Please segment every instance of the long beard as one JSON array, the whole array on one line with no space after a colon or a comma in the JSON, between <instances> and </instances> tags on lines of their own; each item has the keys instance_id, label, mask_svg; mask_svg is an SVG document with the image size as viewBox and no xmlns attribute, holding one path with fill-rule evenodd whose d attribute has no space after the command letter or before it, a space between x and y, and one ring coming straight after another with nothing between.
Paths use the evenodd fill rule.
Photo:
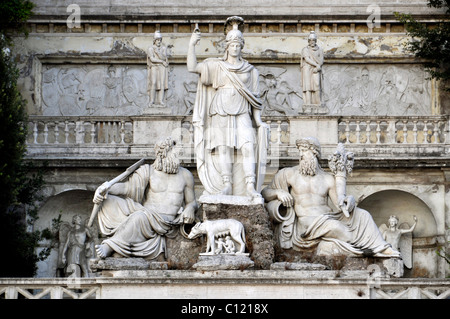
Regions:
<instances>
[{"instance_id":1,"label":"long beard","mask_svg":"<svg viewBox=\"0 0 450 319\"><path fill-rule=\"evenodd\" d=\"M175 174L178 172L180 163L178 159L174 154L170 153L165 156L157 155L156 159L152 165L156 170L165 172L166 173L171 174Z\"/></svg>"},{"instance_id":2,"label":"long beard","mask_svg":"<svg viewBox=\"0 0 450 319\"><path fill-rule=\"evenodd\" d=\"M300 159L299 168L301 174L305 175L312 176L316 175L319 165L318 161L316 157L311 157L313 158L307 159L304 158Z\"/></svg>"}]
</instances>

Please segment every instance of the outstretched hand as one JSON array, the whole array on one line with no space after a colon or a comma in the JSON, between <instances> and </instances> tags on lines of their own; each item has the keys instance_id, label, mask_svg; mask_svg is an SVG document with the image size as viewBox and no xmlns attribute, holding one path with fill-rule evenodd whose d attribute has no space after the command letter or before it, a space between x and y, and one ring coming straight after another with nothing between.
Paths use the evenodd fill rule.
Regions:
<instances>
[{"instance_id":1,"label":"outstretched hand","mask_svg":"<svg viewBox=\"0 0 450 319\"><path fill-rule=\"evenodd\" d=\"M201 38L201 33L198 31L194 31L191 36L190 43L188 44L194 46L198 44Z\"/></svg>"}]
</instances>

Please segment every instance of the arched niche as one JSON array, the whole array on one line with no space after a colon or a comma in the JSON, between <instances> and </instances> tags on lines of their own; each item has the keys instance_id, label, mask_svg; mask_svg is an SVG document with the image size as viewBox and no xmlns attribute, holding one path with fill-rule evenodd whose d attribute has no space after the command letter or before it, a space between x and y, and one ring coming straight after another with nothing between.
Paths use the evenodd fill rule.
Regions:
<instances>
[{"instance_id":1,"label":"arched niche","mask_svg":"<svg viewBox=\"0 0 450 319\"><path fill-rule=\"evenodd\" d=\"M388 220L391 215L396 215L399 219L399 223L407 222L410 226L414 223L413 216L415 215L418 219L417 225L413 233L413 237L429 237L437 235L437 224L432 212L428 206L419 198L407 192L398 190L385 190L373 194L364 199L358 206L370 212L377 225L388 224Z\"/></svg>"},{"instance_id":2,"label":"arched niche","mask_svg":"<svg viewBox=\"0 0 450 319\"><path fill-rule=\"evenodd\" d=\"M439 259L436 253L437 245L437 223L432 211L421 199L414 195L404 191L396 190L385 190L373 194L364 199L358 206L370 212L375 222L379 226L383 224L388 225L388 220L391 215L396 215L399 220L399 225L406 222L411 226L414 224L413 216L416 216L418 220L417 225L412 234L413 240L412 244L413 252L413 265L412 269L405 268L404 277L425 278L435 278L440 276L439 271Z\"/></svg>"},{"instance_id":3,"label":"arched niche","mask_svg":"<svg viewBox=\"0 0 450 319\"><path fill-rule=\"evenodd\" d=\"M42 230L46 228L57 232L57 229L53 229L53 221L57 219L60 214L61 216L61 221L71 223L74 215L80 215L84 221L88 219L92 211L93 205L92 199L94 194L92 191L80 190L70 190L58 194L47 199L44 205L39 209L38 218L34 225L35 230ZM53 277L58 276L57 266L58 262L58 247L52 249L48 258L43 261L38 262L37 266L38 266L36 277ZM38 251L49 245L50 243L44 241Z\"/></svg>"},{"instance_id":4,"label":"arched niche","mask_svg":"<svg viewBox=\"0 0 450 319\"><path fill-rule=\"evenodd\" d=\"M44 205L39 210L38 215L39 217L35 224L35 228L39 230L52 227L53 220L57 218L61 214L61 221L67 222L71 223L73 215L81 215L84 220L89 218L93 207L93 203L92 201L94 193L92 191L80 190L70 190L58 194L47 199Z\"/></svg>"}]
</instances>

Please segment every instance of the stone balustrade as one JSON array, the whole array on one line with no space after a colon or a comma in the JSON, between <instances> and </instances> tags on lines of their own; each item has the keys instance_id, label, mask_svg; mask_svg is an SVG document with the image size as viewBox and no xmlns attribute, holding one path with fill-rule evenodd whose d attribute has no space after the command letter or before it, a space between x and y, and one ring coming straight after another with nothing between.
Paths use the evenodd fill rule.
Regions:
<instances>
[{"instance_id":1,"label":"stone balustrade","mask_svg":"<svg viewBox=\"0 0 450 319\"><path fill-rule=\"evenodd\" d=\"M389 117L385 118L361 117L344 117L339 122L339 141L348 144L412 144L416 145L427 144L442 144L447 143L449 139L448 124L448 117L442 116L429 116L427 117Z\"/></svg>"},{"instance_id":2,"label":"stone balustrade","mask_svg":"<svg viewBox=\"0 0 450 319\"><path fill-rule=\"evenodd\" d=\"M438 153L440 157L449 155L450 143L449 116L395 117L351 116L347 117L327 116L325 117L264 117L263 119L270 127L270 146L268 152L269 160L295 160L297 155L295 140L307 134L318 137L323 147L322 157L326 158L334 149L338 142L345 143L348 149L367 157L380 156L393 159L407 156L429 156ZM87 155L98 157L114 155L119 158L136 158L146 156L153 157L153 146L162 131L179 141L178 147L181 160L185 163L195 163L192 116L103 117L54 117L30 116L28 126L28 138L27 142L29 158L62 158L81 159Z\"/></svg>"}]
</instances>

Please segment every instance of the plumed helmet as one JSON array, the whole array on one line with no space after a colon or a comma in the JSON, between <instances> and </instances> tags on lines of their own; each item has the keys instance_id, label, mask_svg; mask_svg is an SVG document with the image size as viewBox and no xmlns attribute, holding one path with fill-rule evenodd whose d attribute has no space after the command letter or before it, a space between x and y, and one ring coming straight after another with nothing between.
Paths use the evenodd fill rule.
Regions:
<instances>
[{"instance_id":1,"label":"plumed helmet","mask_svg":"<svg viewBox=\"0 0 450 319\"><path fill-rule=\"evenodd\" d=\"M243 36L242 29L244 22L243 18L236 16L232 16L227 19L225 23L226 43L227 46L231 43L235 42L240 43L241 47L244 47L245 42Z\"/></svg>"},{"instance_id":2,"label":"plumed helmet","mask_svg":"<svg viewBox=\"0 0 450 319\"><path fill-rule=\"evenodd\" d=\"M162 39L162 35L161 35L160 31L155 31L154 36L153 42L154 42L159 39Z\"/></svg>"},{"instance_id":3,"label":"plumed helmet","mask_svg":"<svg viewBox=\"0 0 450 319\"><path fill-rule=\"evenodd\" d=\"M308 37L308 40L312 39L317 40L317 36L315 32L316 31L310 31L310 33Z\"/></svg>"}]
</instances>

